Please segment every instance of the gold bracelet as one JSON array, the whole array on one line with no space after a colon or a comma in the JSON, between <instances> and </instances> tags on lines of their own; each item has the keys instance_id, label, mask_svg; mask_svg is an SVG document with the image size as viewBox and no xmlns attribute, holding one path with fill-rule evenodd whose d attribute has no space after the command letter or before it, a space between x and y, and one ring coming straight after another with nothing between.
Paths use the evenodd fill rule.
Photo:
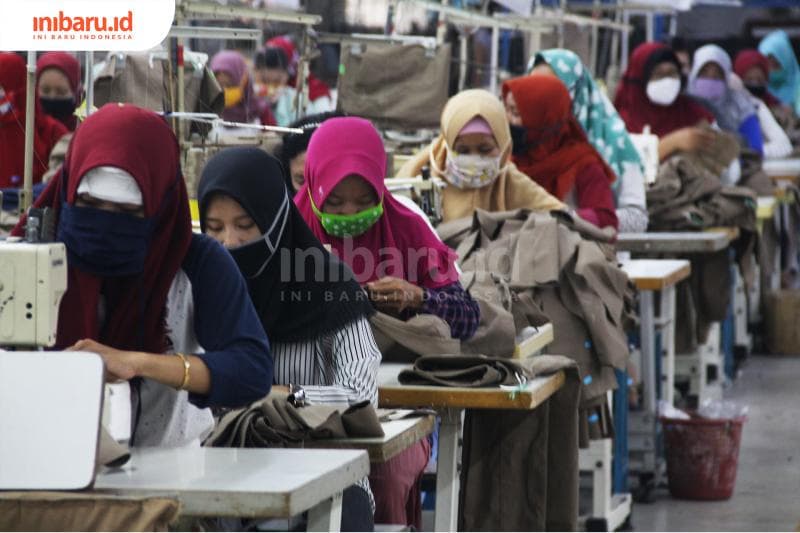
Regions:
<instances>
[{"instance_id":1,"label":"gold bracelet","mask_svg":"<svg viewBox=\"0 0 800 533\"><path fill-rule=\"evenodd\" d=\"M188 386L190 379L190 368L191 364L187 356L181 353L176 353L182 359L184 367L184 373L183 380L177 390L185 390Z\"/></svg>"}]
</instances>

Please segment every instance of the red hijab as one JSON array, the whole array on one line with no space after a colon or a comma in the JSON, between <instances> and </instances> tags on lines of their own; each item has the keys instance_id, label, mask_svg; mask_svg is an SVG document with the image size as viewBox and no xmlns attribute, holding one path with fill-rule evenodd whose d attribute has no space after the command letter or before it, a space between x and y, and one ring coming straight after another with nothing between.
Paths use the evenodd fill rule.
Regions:
<instances>
[{"instance_id":1,"label":"red hijab","mask_svg":"<svg viewBox=\"0 0 800 533\"><path fill-rule=\"evenodd\" d=\"M0 52L0 83L6 94L0 101L0 188L14 187L19 189L23 184L25 141L26 77L26 64L23 58L16 54ZM61 123L44 113L36 97L33 174L33 182L38 183L48 168L50 152L59 139L69 131Z\"/></svg>"},{"instance_id":2,"label":"red hijab","mask_svg":"<svg viewBox=\"0 0 800 533\"><path fill-rule=\"evenodd\" d=\"M89 170L102 166L113 166L125 170L134 177L142 193L145 216L156 220L142 275L125 278L100 278L70 266L68 276L68 289L61 303L56 347L63 349L84 338L93 339L118 349L162 353L168 348L165 326L165 306L170 286L187 253L192 235L187 191L180 169L178 143L168 124L153 112L131 105L107 104L85 120L77 130L62 167L36 202L35 207L52 207L58 218L62 200L74 205L80 180ZM98 304L101 292L106 298L106 318L103 332L99 329ZM23 219L13 232L18 235L22 233Z\"/></svg>"},{"instance_id":3,"label":"red hijab","mask_svg":"<svg viewBox=\"0 0 800 533\"><path fill-rule=\"evenodd\" d=\"M588 141L583 130L571 111L571 100L566 86L555 76L531 75L506 81L502 88L504 100L508 93L512 93L527 131L526 139L529 147L526 153L513 156L513 161L520 170L532 178L550 193L563 201L572 190L577 176L587 165L598 163L603 167L610 184L617 178L600 155Z\"/></svg>"},{"instance_id":4,"label":"red hijab","mask_svg":"<svg viewBox=\"0 0 800 533\"><path fill-rule=\"evenodd\" d=\"M764 74L765 79L769 80L769 62L768 58L755 49L746 49L738 53L735 59L734 66L734 72L743 80L746 73L754 67L761 69ZM781 106L782 104L778 99L767 90L762 99L768 107L772 107Z\"/></svg>"},{"instance_id":5,"label":"red hijab","mask_svg":"<svg viewBox=\"0 0 800 533\"><path fill-rule=\"evenodd\" d=\"M696 125L703 120L714 122L714 116L697 102L682 94L669 106L660 106L651 102L646 93L646 87L653 69L662 61L672 61L680 68L677 58L669 47L661 43L649 42L638 46L631 55L628 67L617 89L614 104L626 124L628 131L632 133L641 133L646 125L649 125L653 134L662 137L679 129Z\"/></svg>"},{"instance_id":6,"label":"red hijab","mask_svg":"<svg viewBox=\"0 0 800 533\"><path fill-rule=\"evenodd\" d=\"M315 236L324 244L329 244L338 257L350 266L359 282L364 283L386 276L396 277L426 288L435 289L458 281L458 274L455 268L455 253L438 239L422 219L395 199L385 186L386 155L383 143L378 133L369 121L354 117L328 119L322 124L312 137L307 152L305 170L306 182L294 198L298 209ZM362 176L382 199L384 212L375 224L362 235L344 239L328 235L313 211L309 197L313 197L314 204L320 209L333 189L345 178L354 174Z\"/></svg>"},{"instance_id":7,"label":"red hijab","mask_svg":"<svg viewBox=\"0 0 800 533\"><path fill-rule=\"evenodd\" d=\"M81 68L77 59L69 53L63 52L47 52L38 59L36 67L36 83L38 88L39 79L44 71L51 68L55 68L64 74L68 80L72 91L74 95L76 107L78 107L83 99L83 90L81 78ZM77 118L73 114L69 118L62 122L70 131L74 131L77 126Z\"/></svg>"}]
</instances>

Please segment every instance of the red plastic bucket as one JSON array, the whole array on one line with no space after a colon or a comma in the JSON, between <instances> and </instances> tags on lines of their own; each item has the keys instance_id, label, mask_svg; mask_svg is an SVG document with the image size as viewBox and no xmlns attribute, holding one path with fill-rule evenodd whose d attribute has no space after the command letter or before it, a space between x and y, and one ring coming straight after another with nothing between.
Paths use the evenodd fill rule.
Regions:
<instances>
[{"instance_id":1,"label":"red plastic bucket","mask_svg":"<svg viewBox=\"0 0 800 533\"><path fill-rule=\"evenodd\" d=\"M673 497L682 499L699 500L725 500L730 498L734 491L742 429L746 417L740 417L733 419L708 419L694 418L687 420L661 418L663 429L669 489Z\"/></svg>"}]
</instances>

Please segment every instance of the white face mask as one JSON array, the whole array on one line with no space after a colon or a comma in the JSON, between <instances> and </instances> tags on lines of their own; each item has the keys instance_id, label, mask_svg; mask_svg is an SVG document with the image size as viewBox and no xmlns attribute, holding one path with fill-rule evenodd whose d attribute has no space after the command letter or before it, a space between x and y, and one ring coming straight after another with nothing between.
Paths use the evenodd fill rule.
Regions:
<instances>
[{"instance_id":1,"label":"white face mask","mask_svg":"<svg viewBox=\"0 0 800 533\"><path fill-rule=\"evenodd\" d=\"M475 189L482 188L491 184L498 178L501 171L500 164L500 156L494 157L466 154L455 154L448 148L445 174L448 181L459 189Z\"/></svg>"},{"instance_id":2,"label":"white face mask","mask_svg":"<svg viewBox=\"0 0 800 533\"><path fill-rule=\"evenodd\" d=\"M681 79L673 77L667 77L656 81L652 81L647 84L646 92L649 99L655 104L663 106L670 106L677 98L681 89Z\"/></svg>"}]
</instances>

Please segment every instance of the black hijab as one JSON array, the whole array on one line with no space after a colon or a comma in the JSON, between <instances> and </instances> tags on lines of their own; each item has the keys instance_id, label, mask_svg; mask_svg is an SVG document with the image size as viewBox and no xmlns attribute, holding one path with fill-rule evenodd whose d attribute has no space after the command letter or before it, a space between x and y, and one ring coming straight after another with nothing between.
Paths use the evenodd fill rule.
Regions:
<instances>
[{"instance_id":1,"label":"black hijab","mask_svg":"<svg viewBox=\"0 0 800 533\"><path fill-rule=\"evenodd\" d=\"M374 312L365 292L355 280L350 268L328 252L311 232L287 192L284 168L276 158L257 148L236 147L224 150L210 159L203 171L198 188L201 227L205 232L207 210L214 195L225 195L237 201L256 223L263 235L259 240L229 250L247 280L251 298L270 341L289 342L313 340L336 331L357 319L370 315Z\"/></svg>"}]
</instances>

